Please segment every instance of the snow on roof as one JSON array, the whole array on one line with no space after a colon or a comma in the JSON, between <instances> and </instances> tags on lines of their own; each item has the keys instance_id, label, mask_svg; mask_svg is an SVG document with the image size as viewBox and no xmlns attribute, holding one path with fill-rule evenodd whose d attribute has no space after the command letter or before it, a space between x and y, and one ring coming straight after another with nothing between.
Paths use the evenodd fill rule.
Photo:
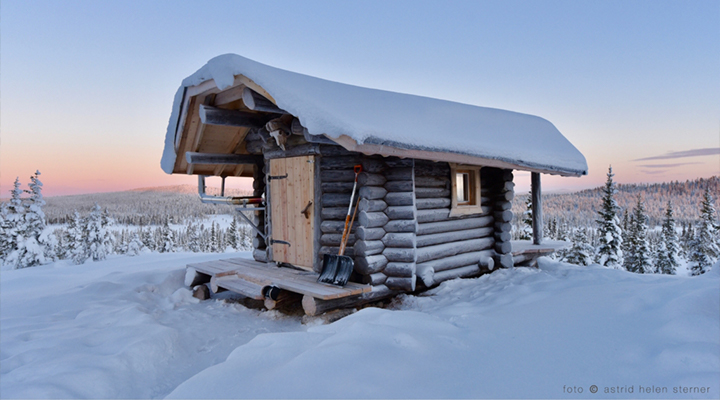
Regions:
<instances>
[{"instance_id":1,"label":"snow on roof","mask_svg":"<svg viewBox=\"0 0 720 400\"><path fill-rule=\"evenodd\" d=\"M182 104L184 89L212 79L220 90L232 86L236 75L242 75L253 81L271 95L279 107L296 116L312 135L324 135L332 139L347 137L360 144L378 145L396 148L463 155L508 163L518 168L565 175L586 175L588 167L584 156L547 120L531 115L431 98L349 85L271 67L234 54L226 54L214 58L192 75L185 79L176 94L171 117L168 126L161 166L165 172L172 173L176 157L174 145L177 124Z\"/></svg>"}]
</instances>

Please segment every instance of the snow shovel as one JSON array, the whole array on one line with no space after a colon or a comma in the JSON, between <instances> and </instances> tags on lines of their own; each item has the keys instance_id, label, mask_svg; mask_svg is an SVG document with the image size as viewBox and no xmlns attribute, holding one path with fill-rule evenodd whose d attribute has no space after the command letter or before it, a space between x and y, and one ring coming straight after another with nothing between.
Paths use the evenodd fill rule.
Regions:
<instances>
[{"instance_id":1,"label":"snow shovel","mask_svg":"<svg viewBox=\"0 0 720 400\"><path fill-rule=\"evenodd\" d=\"M354 263L351 257L344 255L347 240L349 232L349 223L351 216L351 212L359 174L362 170L362 165L354 165L355 178L353 188L347 214L339 251L338 255L325 254L323 260L323 265L321 273L318 278L318 282L327 283L342 286L346 284L354 268Z\"/></svg>"}]
</instances>

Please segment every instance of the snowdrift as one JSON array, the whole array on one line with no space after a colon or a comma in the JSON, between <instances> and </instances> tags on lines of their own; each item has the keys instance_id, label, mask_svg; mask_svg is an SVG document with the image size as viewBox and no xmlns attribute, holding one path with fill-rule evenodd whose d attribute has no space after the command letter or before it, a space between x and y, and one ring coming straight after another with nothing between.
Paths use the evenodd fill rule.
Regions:
<instances>
[{"instance_id":1,"label":"snowdrift","mask_svg":"<svg viewBox=\"0 0 720 400\"><path fill-rule=\"evenodd\" d=\"M302 324L300 318L247 309L238 304L212 300L198 303L182 285L184 264L228 256L179 253L123 257L77 266L64 263L2 273L0 296L0 390L3 397L56 398L60 397L191 398L407 398L462 397L485 398L718 398L720 384L720 264L701 277L639 275L597 267L579 267L540 259L540 269L519 268L500 270L480 278L450 281L421 296L401 296L390 309L367 308L330 325ZM666 389L665 393L643 394L647 388ZM589 392L592 385L597 386L598 394ZM681 392L686 387L697 392Z\"/></svg>"}]
</instances>

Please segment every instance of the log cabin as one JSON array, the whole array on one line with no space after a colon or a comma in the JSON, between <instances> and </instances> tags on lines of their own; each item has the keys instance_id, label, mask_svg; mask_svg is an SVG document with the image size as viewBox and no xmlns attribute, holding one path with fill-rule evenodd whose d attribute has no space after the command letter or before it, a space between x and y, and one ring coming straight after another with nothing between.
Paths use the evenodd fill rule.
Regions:
<instances>
[{"instance_id":1,"label":"log cabin","mask_svg":"<svg viewBox=\"0 0 720 400\"><path fill-rule=\"evenodd\" d=\"M253 259L235 258L187 266L186 285L207 284L213 292L227 289L264 302L269 309L284 301L300 301L308 316L434 286L448 279L477 276L499 267L508 268L554 251L542 241L541 174L580 176L588 174L585 158L548 120L526 114L344 84L275 68L230 53L215 58L183 81L174 99L160 167L168 174L197 174L199 195L203 202L233 204L255 230ZM514 195L513 171L531 172L534 216L533 243L511 243L511 205ZM325 254L338 254L349 206L357 214L347 237L345 254L354 260L354 271L345 287L316 282ZM206 195L204 181L209 176L253 178L253 196L235 197ZM350 203L355 178L357 182L356 207ZM363 167L357 177L354 167Z\"/></svg>"}]
</instances>

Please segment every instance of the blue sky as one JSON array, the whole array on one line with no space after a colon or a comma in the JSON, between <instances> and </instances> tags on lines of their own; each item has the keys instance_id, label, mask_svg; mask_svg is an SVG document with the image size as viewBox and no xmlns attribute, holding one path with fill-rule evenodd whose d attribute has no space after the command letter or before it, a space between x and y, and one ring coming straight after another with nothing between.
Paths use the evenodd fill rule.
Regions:
<instances>
[{"instance_id":1,"label":"blue sky","mask_svg":"<svg viewBox=\"0 0 720 400\"><path fill-rule=\"evenodd\" d=\"M619 182L654 182L720 175L720 1L313 1L64 1L2 0L0 8L0 196L5 197L16 175L24 182L37 168L42 172L47 194L83 193L195 182L189 177L164 175L158 166L173 96L181 80L218 54L235 53L277 67L342 82L534 114L550 120L586 156L591 174L582 178L544 178L546 190L567 190L601 185L611 163ZM530 177L517 173L519 190L526 190Z\"/></svg>"}]
</instances>

